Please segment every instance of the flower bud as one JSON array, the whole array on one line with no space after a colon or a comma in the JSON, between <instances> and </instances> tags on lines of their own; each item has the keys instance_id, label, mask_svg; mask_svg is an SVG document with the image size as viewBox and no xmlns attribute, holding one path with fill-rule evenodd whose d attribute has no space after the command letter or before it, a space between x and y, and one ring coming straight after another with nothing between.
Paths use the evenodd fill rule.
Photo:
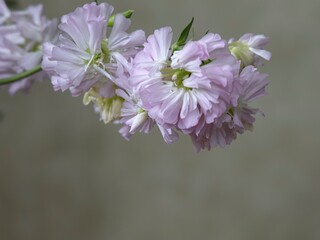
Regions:
<instances>
[{"instance_id":1,"label":"flower bud","mask_svg":"<svg viewBox=\"0 0 320 240\"><path fill-rule=\"evenodd\" d=\"M264 49L267 44L268 44L269 40L269 38L268 38L263 35L256 35L249 33L248 33L244 35L237 41L230 40L229 43L229 49L234 56L239 60L241 61L241 67L243 68L249 65L258 66L261 64L261 60L263 59L269 61L271 58L271 53L265 50Z\"/></svg>"},{"instance_id":2,"label":"flower bud","mask_svg":"<svg viewBox=\"0 0 320 240\"><path fill-rule=\"evenodd\" d=\"M83 105L87 105L91 102L93 102L96 113L100 113L100 119L104 121L105 125L106 124L120 117L123 100L121 97L117 96L111 97L112 98L107 98L101 97L98 93L97 89L93 88L92 88L87 92L85 94L83 100Z\"/></svg>"},{"instance_id":3,"label":"flower bud","mask_svg":"<svg viewBox=\"0 0 320 240\"><path fill-rule=\"evenodd\" d=\"M244 67L249 65L253 65L254 61L254 56L252 52L250 51L249 46L241 42L237 41L238 42L234 42L229 45L229 49L233 56L237 58L237 59L241 61L241 68L245 68Z\"/></svg>"}]
</instances>

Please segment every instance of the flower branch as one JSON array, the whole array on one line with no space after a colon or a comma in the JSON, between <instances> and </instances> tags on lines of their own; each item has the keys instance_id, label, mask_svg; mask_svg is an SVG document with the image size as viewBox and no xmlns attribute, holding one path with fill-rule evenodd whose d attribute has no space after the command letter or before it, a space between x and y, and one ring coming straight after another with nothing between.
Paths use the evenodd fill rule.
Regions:
<instances>
[{"instance_id":1,"label":"flower branch","mask_svg":"<svg viewBox=\"0 0 320 240\"><path fill-rule=\"evenodd\" d=\"M245 34L237 40L225 40L218 33L207 32L198 39L189 36L193 25L194 17L183 30L175 42L173 30L170 26L157 29L147 37L142 29L129 32L133 10L129 10L122 13L114 14L114 7L105 2L101 3L97 0L79 7L74 11L63 16L60 20L50 20L42 15L42 5L31 6L23 11L12 12L6 7L4 0L0 0L0 76L9 76L0 80L0 85L8 85L10 94L30 88L33 82L50 78L54 91L69 91L73 97L83 96L83 103L87 105L91 104L104 123L114 123L120 126L119 132L127 141L136 133L149 133L154 127L159 129L165 142L170 144L178 140L180 134L189 135L197 151L229 145L240 134L253 129L255 118L262 111L252 106L252 102L266 94L266 88L269 83L267 74L259 72L264 60L270 60L272 54L265 49L269 39L263 35ZM31 69L20 73L24 69ZM11 76L13 72L18 74Z\"/></svg>"}]
</instances>

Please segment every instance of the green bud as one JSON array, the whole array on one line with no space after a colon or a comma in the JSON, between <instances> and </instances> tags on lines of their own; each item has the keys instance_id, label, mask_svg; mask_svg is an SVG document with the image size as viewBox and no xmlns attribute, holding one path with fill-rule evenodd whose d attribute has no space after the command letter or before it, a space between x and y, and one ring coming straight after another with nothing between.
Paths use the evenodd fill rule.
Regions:
<instances>
[{"instance_id":1,"label":"green bud","mask_svg":"<svg viewBox=\"0 0 320 240\"><path fill-rule=\"evenodd\" d=\"M127 10L127 11L120 13L126 18L131 18L131 15L132 17L134 11L132 10ZM115 15L112 15L109 19L108 23L108 27L113 27L115 18Z\"/></svg>"},{"instance_id":2,"label":"green bud","mask_svg":"<svg viewBox=\"0 0 320 240\"><path fill-rule=\"evenodd\" d=\"M100 90L93 88L92 88L87 92L86 92L83 98L83 105L88 105L91 101L99 110L101 118L104 122L106 124L120 117L121 112L122 104L124 100L120 97L119 96L115 96L110 98L105 98L100 96L98 92Z\"/></svg>"},{"instance_id":3,"label":"green bud","mask_svg":"<svg viewBox=\"0 0 320 240\"><path fill-rule=\"evenodd\" d=\"M252 53L249 49L249 46L241 42L235 41L237 42L234 42L229 45L229 49L233 56L234 56L239 60L241 61L241 68L244 68L245 66L252 65L254 61L254 57Z\"/></svg>"},{"instance_id":4,"label":"green bud","mask_svg":"<svg viewBox=\"0 0 320 240\"><path fill-rule=\"evenodd\" d=\"M84 94L83 100L83 104L85 105L89 105L90 103L90 102L94 101L92 102L98 101L96 100L100 98L100 97L96 89L92 88L89 91Z\"/></svg>"}]
</instances>

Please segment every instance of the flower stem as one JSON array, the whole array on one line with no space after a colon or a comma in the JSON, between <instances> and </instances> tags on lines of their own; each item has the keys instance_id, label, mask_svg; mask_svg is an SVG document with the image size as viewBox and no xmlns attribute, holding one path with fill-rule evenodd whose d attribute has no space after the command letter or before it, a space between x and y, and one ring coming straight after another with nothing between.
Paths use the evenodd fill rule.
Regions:
<instances>
[{"instance_id":1,"label":"flower stem","mask_svg":"<svg viewBox=\"0 0 320 240\"><path fill-rule=\"evenodd\" d=\"M35 67L34 68L18 74L7 78L1 79L0 80L0 85L3 85L11 83L22 80L23 79L37 73L41 71L42 69L40 65L39 65Z\"/></svg>"}]
</instances>

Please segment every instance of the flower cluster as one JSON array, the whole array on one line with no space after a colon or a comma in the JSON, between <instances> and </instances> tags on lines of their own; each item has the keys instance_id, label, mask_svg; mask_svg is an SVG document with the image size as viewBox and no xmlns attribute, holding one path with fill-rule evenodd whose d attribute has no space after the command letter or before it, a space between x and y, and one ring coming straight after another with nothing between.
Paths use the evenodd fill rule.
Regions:
<instances>
[{"instance_id":1,"label":"flower cluster","mask_svg":"<svg viewBox=\"0 0 320 240\"><path fill-rule=\"evenodd\" d=\"M190 40L180 46L175 50L176 43L172 45L172 29L168 26L155 31L153 35L149 36L143 50L139 52L131 62L128 72L128 77L119 77L118 82L127 82L126 95L124 90L117 90L118 94L126 101L122 107L119 122L123 124L121 132L127 138L137 131L147 133L152 125L156 124L160 129L166 142L171 143L177 140L177 131L190 136L197 150L219 146L223 147L235 139L237 134L252 128L255 114L260 111L249 106L251 101L265 94L265 88L268 84L267 75L258 72L255 66L257 62L253 60L248 64L244 62L241 55L237 56L238 52L247 51L242 57L255 59L257 57L269 59L271 54L260 48L260 42L265 42L266 38L260 35L251 35L250 41L246 42L241 39L233 44L239 44L239 47L230 45L217 34L208 33L198 41ZM257 51L253 51L255 46ZM257 56L259 50L261 54Z\"/></svg>"},{"instance_id":2,"label":"flower cluster","mask_svg":"<svg viewBox=\"0 0 320 240\"><path fill-rule=\"evenodd\" d=\"M111 122L120 125L120 134L128 141L136 132L149 133L154 126L159 129L166 143L172 143L179 139L179 134L189 135L198 151L218 146L224 147L246 130L251 130L257 114L262 113L251 105L254 100L266 94L265 88L268 84L267 75L258 71L264 60L270 60L271 54L264 49L269 39L263 35L245 34L238 40L225 41L219 34L209 32L197 40L188 38L194 20L183 30L177 41L173 41L173 32L170 26L157 29L147 39L143 30L128 32L131 22L131 11L120 14L113 14L114 8L107 3L89 3L62 17L58 27L59 35L55 35L56 22L47 20L41 16L41 6L32 7L20 12L10 12L0 0L0 78L36 66L42 57L42 68L49 76L55 90L70 91L73 97L83 95L83 103L87 105L92 103L101 120L105 123ZM29 78L25 80L29 85ZM16 89L21 87L10 86Z\"/></svg>"},{"instance_id":3,"label":"flower cluster","mask_svg":"<svg viewBox=\"0 0 320 240\"><path fill-rule=\"evenodd\" d=\"M58 20L47 20L42 14L43 5L31 6L24 10L18 11L10 11L3 0L0 0L0 79L5 78L32 69L41 63L42 57L42 44L47 41L52 41L54 42L57 37L57 30ZM13 83L9 85L9 93L13 94L20 90L24 90L25 91L29 89L33 81L41 81L47 76L43 71L17 82Z\"/></svg>"}]
</instances>

